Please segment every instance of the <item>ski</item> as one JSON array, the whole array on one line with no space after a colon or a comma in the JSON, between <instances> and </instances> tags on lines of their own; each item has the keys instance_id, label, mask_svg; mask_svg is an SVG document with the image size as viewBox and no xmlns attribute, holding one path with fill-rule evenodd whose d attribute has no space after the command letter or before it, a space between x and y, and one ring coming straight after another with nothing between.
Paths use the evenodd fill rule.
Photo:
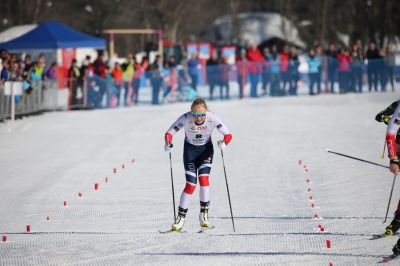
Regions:
<instances>
[{"instance_id":1,"label":"ski","mask_svg":"<svg viewBox=\"0 0 400 266\"><path fill-rule=\"evenodd\" d=\"M381 234L376 234L372 235L372 237L368 240L373 240L380 239L386 237L388 237L383 233Z\"/></svg>"},{"instance_id":2,"label":"ski","mask_svg":"<svg viewBox=\"0 0 400 266\"><path fill-rule=\"evenodd\" d=\"M368 240L374 240L383 238L387 237L391 237L392 236L388 236L383 233L381 234L376 234L372 235L372 237ZM398 233L394 234L397 235L398 235Z\"/></svg>"},{"instance_id":3,"label":"ski","mask_svg":"<svg viewBox=\"0 0 400 266\"><path fill-rule=\"evenodd\" d=\"M186 231L177 231L170 229L168 230L159 230L159 233L163 234L174 233L186 233Z\"/></svg>"},{"instance_id":4,"label":"ski","mask_svg":"<svg viewBox=\"0 0 400 266\"><path fill-rule=\"evenodd\" d=\"M386 257L382 257L384 258L378 263L390 263L390 262L399 258L399 254L392 254L392 255Z\"/></svg>"},{"instance_id":5,"label":"ski","mask_svg":"<svg viewBox=\"0 0 400 266\"><path fill-rule=\"evenodd\" d=\"M204 233L210 230L215 229L215 227L216 226L212 225L208 227L201 227L201 229L197 232L200 233Z\"/></svg>"}]
</instances>

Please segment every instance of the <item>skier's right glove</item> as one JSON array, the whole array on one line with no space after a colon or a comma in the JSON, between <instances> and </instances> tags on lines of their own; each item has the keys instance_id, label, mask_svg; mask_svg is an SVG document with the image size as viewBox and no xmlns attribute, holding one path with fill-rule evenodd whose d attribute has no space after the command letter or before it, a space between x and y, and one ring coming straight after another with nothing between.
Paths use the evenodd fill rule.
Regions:
<instances>
[{"instance_id":1,"label":"skier's right glove","mask_svg":"<svg viewBox=\"0 0 400 266\"><path fill-rule=\"evenodd\" d=\"M164 148L165 152L169 152L173 147L173 144L171 143L166 143Z\"/></svg>"},{"instance_id":2,"label":"skier's right glove","mask_svg":"<svg viewBox=\"0 0 400 266\"><path fill-rule=\"evenodd\" d=\"M400 165L400 163L399 159L391 159L390 162L390 164L395 164Z\"/></svg>"}]
</instances>

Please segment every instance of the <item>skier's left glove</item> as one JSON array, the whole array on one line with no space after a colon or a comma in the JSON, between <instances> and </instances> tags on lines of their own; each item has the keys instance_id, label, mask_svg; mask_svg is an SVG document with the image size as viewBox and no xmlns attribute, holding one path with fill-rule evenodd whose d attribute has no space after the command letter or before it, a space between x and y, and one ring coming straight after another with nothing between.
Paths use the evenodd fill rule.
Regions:
<instances>
[{"instance_id":1,"label":"skier's left glove","mask_svg":"<svg viewBox=\"0 0 400 266\"><path fill-rule=\"evenodd\" d=\"M225 149L227 145L226 145L225 141L221 140L217 142L218 146L220 150L224 150Z\"/></svg>"}]
</instances>

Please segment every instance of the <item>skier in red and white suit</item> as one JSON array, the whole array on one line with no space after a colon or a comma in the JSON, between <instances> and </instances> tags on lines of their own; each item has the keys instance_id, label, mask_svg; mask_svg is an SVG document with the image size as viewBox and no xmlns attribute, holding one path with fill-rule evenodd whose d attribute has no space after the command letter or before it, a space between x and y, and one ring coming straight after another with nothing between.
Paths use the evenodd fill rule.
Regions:
<instances>
[{"instance_id":1,"label":"skier in red and white suit","mask_svg":"<svg viewBox=\"0 0 400 266\"><path fill-rule=\"evenodd\" d=\"M220 133L224 135L224 139L218 142L218 147L223 150L231 140L232 136L229 130L219 117L212 112L208 110L206 102L202 99L195 99L191 106L191 111L180 116L170 127L165 135L165 150L168 151L172 148L172 139L174 134L183 129L185 133L184 152L183 156L184 162L186 181L185 187L181 195L178 212L175 223L172 226L172 230L179 231L182 229L191 199L197 183L197 179L199 179L200 187L200 226L205 227L210 227L208 219L209 195L209 177L213 156L213 145L211 139L211 134L216 127Z\"/></svg>"}]
</instances>

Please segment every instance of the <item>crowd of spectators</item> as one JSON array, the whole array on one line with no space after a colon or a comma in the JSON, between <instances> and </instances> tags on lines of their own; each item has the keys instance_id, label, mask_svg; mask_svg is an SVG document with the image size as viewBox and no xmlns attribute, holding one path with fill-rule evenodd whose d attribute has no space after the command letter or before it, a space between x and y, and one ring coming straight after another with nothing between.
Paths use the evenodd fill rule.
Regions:
<instances>
[{"instance_id":1,"label":"crowd of spectators","mask_svg":"<svg viewBox=\"0 0 400 266\"><path fill-rule=\"evenodd\" d=\"M139 60L131 52L123 61L111 63L100 52L94 61L89 55L81 63L74 59L69 69L66 85L70 90L70 106L84 106L96 108L127 106L139 103L140 88L149 84L151 88L151 103L156 105L171 100L190 100L198 95L199 82L209 87L209 100L215 100L215 89L219 88L219 100L230 99L230 86L238 86L238 98L243 98L246 94L251 97L297 95L297 89L307 83L309 95L314 95L322 93L362 93L364 85L370 91L386 91L389 83L391 91L395 91L395 54L389 46L380 48L372 41L365 50L361 41L357 41L350 47L336 47L334 43L330 43L325 51L321 44L301 53L306 70L300 71L301 60L297 48L284 45L280 50L275 46L261 50L255 45L237 51L236 62L232 63L217 49L213 49L208 60L200 60L197 53L190 54L188 59L178 63L172 55L162 62L158 55L151 63L146 55ZM57 64L53 63L46 67L44 55L39 55L34 62L28 54L23 59L2 49L0 56L2 63L0 85L7 81L21 81L26 83L23 87L26 94L30 93L37 81L55 81L57 77ZM250 87L248 95L246 91L246 87Z\"/></svg>"}]
</instances>

